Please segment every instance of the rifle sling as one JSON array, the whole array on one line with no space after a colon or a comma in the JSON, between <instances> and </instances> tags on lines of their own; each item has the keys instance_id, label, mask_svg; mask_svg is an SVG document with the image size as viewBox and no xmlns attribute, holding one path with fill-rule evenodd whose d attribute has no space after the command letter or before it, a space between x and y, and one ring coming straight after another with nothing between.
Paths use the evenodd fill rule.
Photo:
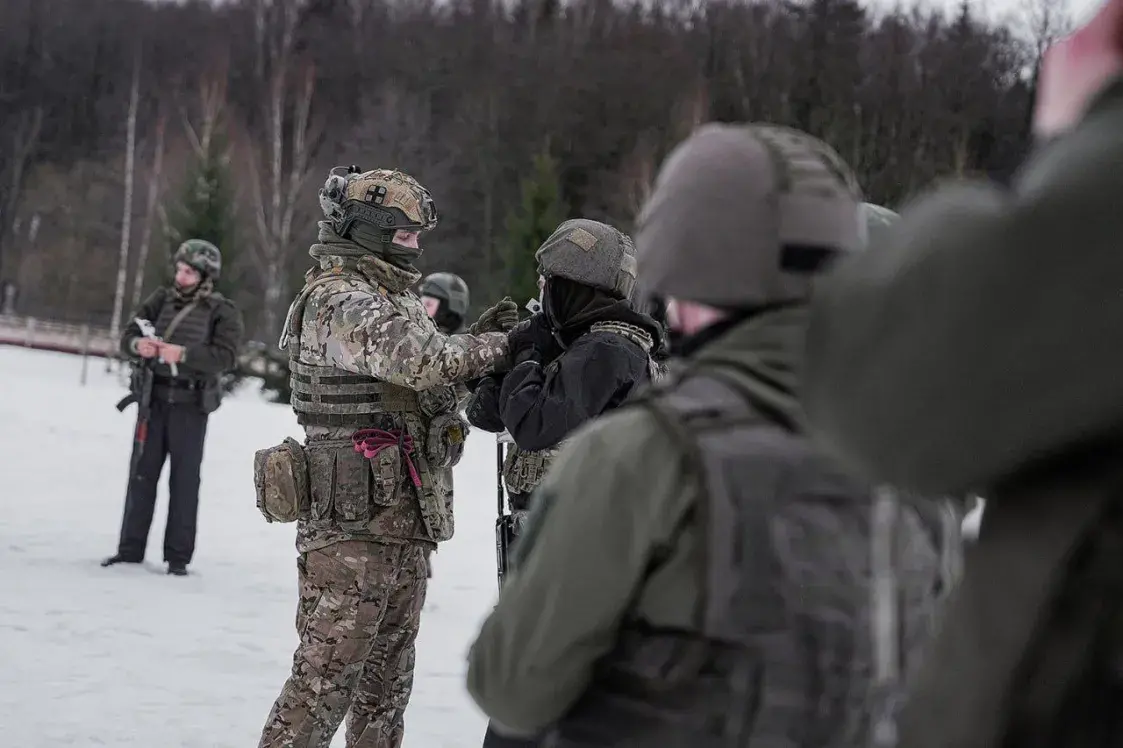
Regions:
<instances>
[{"instance_id":1,"label":"rifle sling","mask_svg":"<svg viewBox=\"0 0 1123 748\"><path fill-rule=\"evenodd\" d=\"M192 300L187 304L173 317L168 326L162 334L163 340L168 341L181 322L198 304L198 298Z\"/></svg>"}]
</instances>

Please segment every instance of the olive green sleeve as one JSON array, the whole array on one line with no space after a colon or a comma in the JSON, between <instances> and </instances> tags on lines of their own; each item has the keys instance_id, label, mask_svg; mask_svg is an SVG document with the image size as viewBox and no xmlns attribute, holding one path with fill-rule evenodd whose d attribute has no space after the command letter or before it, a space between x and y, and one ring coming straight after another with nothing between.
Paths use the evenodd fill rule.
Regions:
<instances>
[{"instance_id":1,"label":"olive green sleeve","mask_svg":"<svg viewBox=\"0 0 1123 748\"><path fill-rule=\"evenodd\" d=\"M1118 344L1123 308L1123 210L1123 93L1121 89L1105 99L1073 133L1048 145L1024 166L1008 191L983 183L941 189L908 207L882 244L843 262L817 285L813 303L802 398L813 430L823 446L867 478L934 495L968 492L1008 474L1035 457L1111 428L1123 418L1119 379L1123 366L1123 347Z\"/></svg>"},{"instance_id":2,"label":"olive green sleeve","mask_svg":"<svg viewBox=\"0 0 1123 748\"><path fill-rule=\"evenodd\" d=\"M685 513L690 494L682 489L681 458L669 436L642 409L630 408L599 419L578 434L564 450L535 495L535 508L529 531L520 540L519 563L508 577L496 608L486 620L469 655L468 690L482 711L513 734L535 735L561 718L589 686L595 662L610 651L629 604L633 600L655 548L671 539L676 522Z\"/></svg>"}]
</instances>

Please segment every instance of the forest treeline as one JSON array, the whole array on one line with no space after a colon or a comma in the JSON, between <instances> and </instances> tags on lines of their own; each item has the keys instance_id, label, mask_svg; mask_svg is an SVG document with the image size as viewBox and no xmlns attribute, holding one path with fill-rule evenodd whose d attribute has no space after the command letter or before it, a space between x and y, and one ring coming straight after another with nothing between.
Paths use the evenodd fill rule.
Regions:
<instances>
[{"instance_id":1,"label":"forest treeline","mask_svg":"<svg viewBox=\"0 0 1123 748\"><path fill-rule=\"evenodd\" d=\"M1036 62L1052 22L1038 17L1029 33L984 23L967 3L948 16L913 9L874 15L855 0L662 0L640 3L603 0L238 0L153 4L139 0L5 0L0 5L0 280L19 291L6 299L14 312L109 324L117 295L124 310L167 273L169 251L185 233L213 236L227 256L222 289L242 304L251 336L274 341L286 304L300 283L319 213L316 192L332 165L395 166L418 177L432 191L443 218L429 236L420 269L456 271L471 284L474 305L526 284L527 254L559 218L579 215L608 221L628 231L665 152L701 121L768 121L800 127L828 140L857 170L870 199L893 206L940 177L970 174L1006 175L1025 155Z\"/></svg>"}]
</instances>

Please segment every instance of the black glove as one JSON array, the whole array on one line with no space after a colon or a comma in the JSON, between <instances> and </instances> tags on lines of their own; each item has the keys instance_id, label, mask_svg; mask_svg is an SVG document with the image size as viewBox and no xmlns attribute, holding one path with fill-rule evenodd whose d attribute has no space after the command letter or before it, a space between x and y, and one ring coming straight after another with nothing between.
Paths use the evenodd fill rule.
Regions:
<instances>
[{"instance_id":1,"label":"black glove","mask_svg":"<svg viewBox=\"0 0 1123 748\"><path fill-rule=\"evenodd\" d=\"M477 387L466 409L466 413L469 423L473 426L492 433L502 433L505 429L500 413L499 397L502 380L501 376L489 375L478 380Z\"/></svg>"},{"instance_id":2,"label":"black glove","mask_svg":"<svg viewBox=\"0 0 1123 748\"><path fill-rule=\"evenodd\" d=\"M539 313L520 323L508 333L508 343L512 367L527 360L534 360L544 365L560 354L561 349L553 334L552 327L544 314Z\"/></svg>"}]
</instances>

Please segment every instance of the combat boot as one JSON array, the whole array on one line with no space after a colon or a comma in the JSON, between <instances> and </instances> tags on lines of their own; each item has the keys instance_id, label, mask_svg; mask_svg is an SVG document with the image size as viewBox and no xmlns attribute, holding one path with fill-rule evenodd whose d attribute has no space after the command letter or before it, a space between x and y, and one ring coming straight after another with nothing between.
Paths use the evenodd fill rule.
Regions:
<instances>
[{"instance_id":1,"label":"combat boot","mask_svg":"<svg viewBox=\"0 0 1123 748\"><path fill-rule=\"evenodd\" d=\"M109 567L113 565L122 563L129 564L142 564L143 558L126 557L119 553L103 560L100 565L103 567Z\"/></svg>"}]
</instances>

